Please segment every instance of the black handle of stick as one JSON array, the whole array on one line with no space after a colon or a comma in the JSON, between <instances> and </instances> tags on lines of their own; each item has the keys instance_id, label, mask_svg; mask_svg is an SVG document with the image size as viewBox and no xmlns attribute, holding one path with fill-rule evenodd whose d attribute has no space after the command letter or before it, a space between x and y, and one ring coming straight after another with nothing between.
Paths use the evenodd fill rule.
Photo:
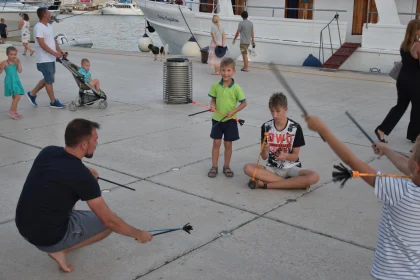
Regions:
<instances>
[{"instance_id":1,"label":"black handle of stick","mask_svg":"<svg viewBox=\"0 0 420 280\"><path fill-rule=\"evenodd\" d=\"M119 186L125 188L135 191L135 189L131 188L115 182L99 177L98 178L98 179L114 184Z\"/></svg>"},{"instance_id":2,"label":"black handle of stick","mask_svg":"<svg viewBox=\"0 0 420 280\"><path fill-rule=\"evenodd\" d=\"M203 113L208 112L210 112L210 110L204 110L206 111L202 111L188 115L188 116L192 116Z\"/></svg>"},{"instance_id":3,"label":"black handle of stick","mask_svg":"<svg viewBox=\"0 0 420 280\"><path fill-rule=\"evenodd\" d=\"M152 235L155 236L167 233L180 230L181 229L174 229L173 230L163 231L165 232L160 232L158 233Z\"/></svg>"},{"instance_id":4,"label":"black handle of stick","mask_svg":"<svg viewBox=\"0 0 420 280\"><path fill-rule=\"evenodd\" d=\"M226 118L228 117L226 116L223 118L213 126L213 128L219 124Z\"/></svg>"},{"instance_id":5,"label":"black handle of stick","mask_svg":"<svg viewBox=\"0 0 420 280\"><path fill-rule=\"evenodd\" d=\"M285 88L289 93L293 99L297 104L300 109L303 113L304 115L308 115L308 113L307 111L304 107L295 93L289 85L286 80L280 72L276 65L274 63L270 63L269 65L272 69L274 74L280 82ZM325 142L325 139L320 134L321 139Z\"/></svg>"},{"instance_id":6,"label":"black handle of stick","mask_svg":"<svg viewBox=\"0 0 420 280\"><path fill-rule=\"evenodd\" d=\"M374 140L369 136L366 132L358 123L351 115L347 110L345 113L350 119L359 129L367 138L372 144L375 144Z\"/></svg>"}]
</instances>

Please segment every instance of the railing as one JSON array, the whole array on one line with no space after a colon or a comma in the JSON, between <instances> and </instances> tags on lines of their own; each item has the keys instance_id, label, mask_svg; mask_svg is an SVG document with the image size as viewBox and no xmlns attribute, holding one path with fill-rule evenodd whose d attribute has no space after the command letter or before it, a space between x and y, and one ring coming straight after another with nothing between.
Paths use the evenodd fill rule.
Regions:
<instances>
[{"instance_id":1,"label":"railing","mask_svg":"<svg viewBox=\"0 0 420 280\"><path fill-rule=\"evenodd\" d=\"M331 34L330 25L335 19L337 23L338 33L339 35L340 47L342 43L341 40L341 35L339 26L338 22L339 18L339 14L337 12L336 14L332 20L320 31L320 37L319 56L319 61L321 58L321 49L322 51L322 58L323 64L325 61L324 48L324 44L323 39L324 39L323 35L323 31L327 28L328 28L330 43L330 47L332 55L333 55L333 51Z\"/></svg>"},{"instance_id":2,"label":"railing","mask_svg":"<svg viewBox=\"0 0 420 280\"><path fill-rule=\"evenodd\" d=\"M347 12L347 10L331 9L319 9L297 8L278 7L274 6L260 6L238 5L232 5L233 8L238 7L243 7L245 11L249 8L270 9L272 10L272 17L276 16L275 15L275 10L287 10L308 11L314 11L333 12L337 12L335 13L343 12ZM218 6L219 8L219 3L215 4L191 2L187 2L184 0L184 6L193 5L210 6L214 6L212 14L213 13L214 13L217 8ZM149 1L154 2L158 2L171 5L177 5L174 3L167 2L156 0L145 0L145 2Z\"/></svg>"}]
</instances>

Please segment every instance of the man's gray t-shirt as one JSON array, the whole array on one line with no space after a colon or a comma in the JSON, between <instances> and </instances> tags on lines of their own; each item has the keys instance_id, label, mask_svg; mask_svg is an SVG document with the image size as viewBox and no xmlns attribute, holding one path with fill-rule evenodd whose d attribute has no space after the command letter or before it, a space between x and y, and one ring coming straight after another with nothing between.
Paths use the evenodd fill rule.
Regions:
<instances>
[{"instance_id":1,"label":"man's gray t-shirt","mask_svg":"<svg viewBox=\"0 0 420 280\"><path fill-rule=\"evenodd\" d=\"M223 34L224 30L221 26L219 31L218 28L216 24L213 24L211 28L211 33L215 33L216 38L217 42L217 43L222 44ZM214 43L216 43L215 41Z\"/></svg>"},{"instance_id":2,"label":"man's gray t-shirt","mask_svg":"<svg viewBox=\"0 0 420 280\"><path fill-rule=\"evenodd\" d=\"M251 21L247 20L244 20L238 24L238 29L240 32L240 44L251 44L252 36L253 24Z\"/></svg>"}]
</instances>

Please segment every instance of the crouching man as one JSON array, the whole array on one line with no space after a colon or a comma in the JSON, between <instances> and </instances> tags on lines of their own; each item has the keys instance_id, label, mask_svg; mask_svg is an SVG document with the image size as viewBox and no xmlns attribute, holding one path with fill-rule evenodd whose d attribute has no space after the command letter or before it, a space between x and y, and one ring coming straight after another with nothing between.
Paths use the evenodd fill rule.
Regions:
<instances>
[{"instance_id":1,"label":"crouching man","mask_svg":"<svg viewBox=\"0 0 420 280\"><path fill-rule=\"evenodd\" d=\"M97 171L84 165L82 161L83 157L92 158L97 145L99 124L85 119L75 119L68 124L65 133L65 147L51 146L43 148L35 160L24 185L17 205L15 222L20 233L27 241L35 246L57 262L59 268L65 272L72 272L74 268L66 262L66 253L91 244L105 238L114 232L136 239L139 243L145 243L153 239L149 232L140 230L130 226L112 212L102 197L100 188L97 181L98 175ZM86 201L92 211L75 210L74 207L78 200Z\"/></svg>"}]
</instances>

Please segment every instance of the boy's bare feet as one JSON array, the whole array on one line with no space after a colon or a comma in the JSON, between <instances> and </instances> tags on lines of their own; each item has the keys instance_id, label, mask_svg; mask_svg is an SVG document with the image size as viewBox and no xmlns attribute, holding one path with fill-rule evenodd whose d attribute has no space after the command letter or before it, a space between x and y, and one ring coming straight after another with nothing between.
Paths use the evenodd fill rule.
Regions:
<instances>
[{"instance_id":1,"label":"boy's bare feet","mask_svg":"<svg viewBox=\"0 0 420 280\"><path fill-rule=\"evenodd\" d=\"M52 253L48 253L48 256L52 258L52 259L56 261L61 271L62 270L64 272L72 272L74 269L74 267L70 264L67 263L66 258L66 254L62 251L58 252Z\"/></svg>"}]
</instances>

